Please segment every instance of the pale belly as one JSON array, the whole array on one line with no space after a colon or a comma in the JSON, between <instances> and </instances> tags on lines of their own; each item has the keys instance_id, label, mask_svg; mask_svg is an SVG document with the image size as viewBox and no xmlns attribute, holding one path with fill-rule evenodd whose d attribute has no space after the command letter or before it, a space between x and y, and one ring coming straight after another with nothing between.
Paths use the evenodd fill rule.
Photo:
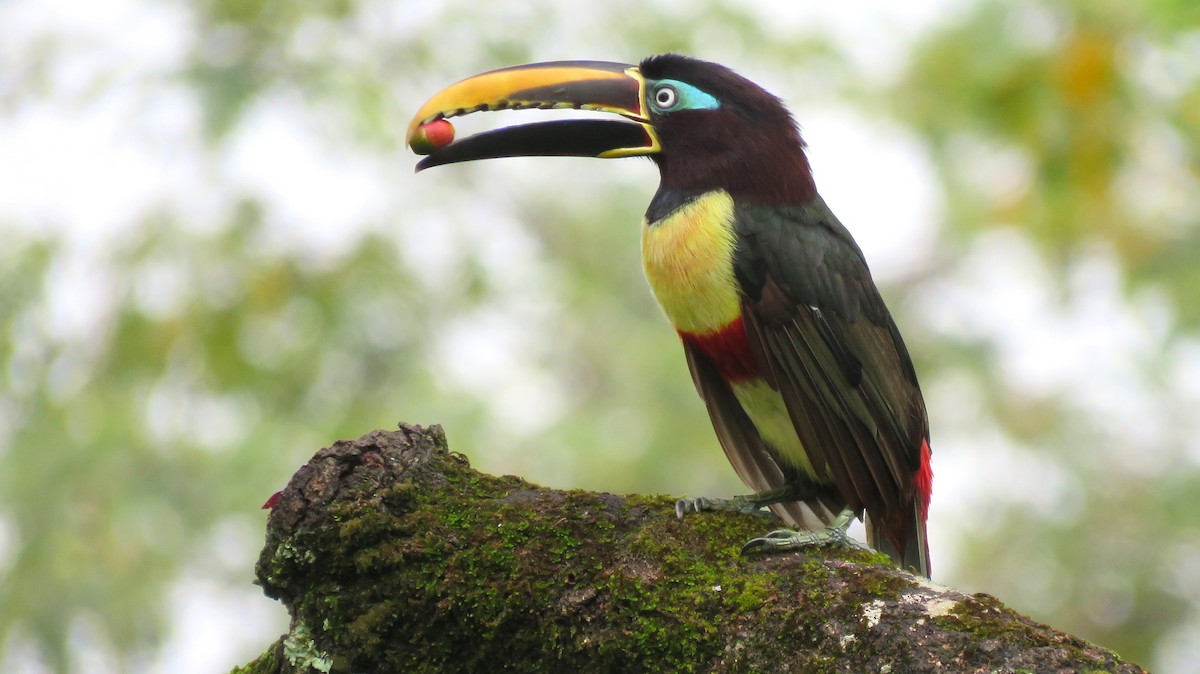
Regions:
<instances>
[{"instance_id":1,"label":"pale belly","mask_svg":"<svg viewBox=\"0 0 1200 674\"><path fill-rule=\"evenodd\" d=\"M763 440L779 454L780 458L810 477L817 478L814 468L798 437L787 410L782 396L761 379L752 379L733 383L731 387L735 396L754 424Z\"/></svg>"}]
</instances>

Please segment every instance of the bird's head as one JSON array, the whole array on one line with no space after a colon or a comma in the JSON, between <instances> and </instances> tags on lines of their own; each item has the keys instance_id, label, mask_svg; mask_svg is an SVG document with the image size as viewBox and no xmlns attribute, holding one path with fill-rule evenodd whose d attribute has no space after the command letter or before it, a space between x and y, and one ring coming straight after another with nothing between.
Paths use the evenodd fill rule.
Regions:
<instances>
[{"instance_id":1,"label":"bird's head","mask_svg":"<svg viewBox=\"0 0 1200 674\"><path fill-rule=\"evenodd\" d=\"M419 110L407 129L409 145L433 122L478 111L535 108L570 108L615 113L629 121L579 120L541 122L485 132L440 146L418 163L418 170L449 163L499 157L532 156L651 157L659 166L664 188L700 191L723 188L737 198L777 203L809 200L815 192L802 141L792 117L779 99L725 66L673 54L647 58L639 65L584 61L538 63L492 71L469 78L440 91Z\"/></svg>"}]
</instances>

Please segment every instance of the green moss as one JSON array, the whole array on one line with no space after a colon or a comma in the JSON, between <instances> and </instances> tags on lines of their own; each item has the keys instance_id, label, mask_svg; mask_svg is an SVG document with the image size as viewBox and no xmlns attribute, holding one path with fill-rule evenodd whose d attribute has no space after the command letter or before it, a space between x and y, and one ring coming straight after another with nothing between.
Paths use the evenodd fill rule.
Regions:
<instances>
[{"instance_id":1,"label":"green moss","mask_svg":"<svg viewBox=\"0 0 1200 674\"><path fill-rule=\"evenodd\" d=\"M875 600L897 601L904 591L917 587L915 581L907 576L895 573L884 555L884 563L875 566L864 564L856 565L848 574L849 591L843 595L843 601L860 604Z\"/></svg>"},{"instance_id":2,"label":"green moss","mask_svg":"<svg viewBox=\"0 0 1200 674\"><path fill-rule=\"evenodd\" d=\"M835 556L841 560L860 565L873 565L889 567L895 567L895 565L886 554L873 550L868 549L848 548L831 548L836 554Z\"/></svg>"},{"instance_id":3,"label":"green moss","mask_svg":"<svg viewBox=\"0 0 1200 674\"><path fill-rule=\"evenodd\" d=\"M803 584L802 595L812 605L820 609L828 609L839 596L832 591L830 580L832 576L832 570L820 559L811 559L801 564Z\"/></svg>"},{"instance_id":4,"label":"green moss","mask_svg":"<svg viewBox=\"0 0 1200 674\"><path fill-rule=\"evenodd\" d=\"M1095 648L1086 642L1073 636L1057 633L1045 626L1030 620L1006 608L995 598L985 594L976 594L960 602L946 615L933 618L934 624L944 629L970 634L974 648L990 656L994 652L984 645L989 642L998 643L1015 651L1029 651L1051 645L1057 650L1063 652L1063 660L1075 663L1093 662L1101 666L1077 669L1082 672L1113 672L1123 663L1119 657L1108 653L1097 653Z\"/></svg>"},{"instance_id":5,"label":"green moss","mask_svg":"<svg viewBox=\"0 0 1200 674\"><path fill-rule=\"evenodd\" d=\"M333 665L332 659L318 649L310 637L307 626L301 620L294 624L292 631L285 638L283 644L283 656L294 669L310 669L318 672L329 673Z\"/></svg>"},{"instance_id":6,"label":"green moss","mask_svg":"<svg viewBox=\"0 0 1200 674\"><path fill-rule=\"evenodd\" d=\"M646 498L632 505L664 513L631 532L622 532L608 505L585 493L568 493L565 498L493 503L486 507L407 493L403 488L392 496L404 505L387 514L367 508L358 513L341 512L338 536L342 544L354 547L355 573L385 575L389 586L409 586L435 603L409 607L383 597L346 598L342 633L324 636L350 653L376 652L400 634L415 635L410 615L435 615L428 629L443 624L477 645L478 667L458 662L465 670L487 669L487 658L557 663L564 653L574 651L590 656L577 665L622 667L687 672L717 656L721 643L716 616L754 612L780 595L777 572L765 570L747 574L741 544L761 532L761 523L727 513L707 513L680 523L674 517L670 499ZM537 615L542 599L581 591L593 593L610 623L626 626L621 634L608 631L591 635L592 648L579 651L579 635L556 630L554 621ZM824 562L814 559L804 563L808 582L802 599L820 612L834 600L828 588L831 572ZM435 671L461 655L448 649L431 653L430 640L418 639L424 663L400 661L393 664L408 671ZM873 597L898 589L882 575L864 578L863 595ZM499 493L494 482L460 480L452 484L478 495ZM556 573L556 567L569 562L576 571L574 578ZM806 630L815 632L826 616L818 616ZM395 510L406 510L401 523L394 517ZM624 542L626 558L614 555ZM813 661L814 671L822 671L826 664ZM368 607L355 614L355 606Z\"/></svg>"},{"instance_id":7,"label":"green moss","mask_svg":"<svg viewBox=\"0 0 1200 674\"><path fill-rule=\"evenodd\" d=\"M729 598L736 608L742 611L751 611L760 607L776 593L774 589L778 574L774 572L761 572L747 577L740 583L736 584L731 588Z\"/></svg>"},{"instance_id":8,"label":"green moss","mask_svg":"<svg viewBox=\"0 0 1200 674\"><path fill-rule=\"evenodd\" d=\"M353 642L371 650L376 650L383 642L382 636L389 632L397 619L398 607L396 602L382 601L368 608L347 624L346 629L350 634Z\"/></svg>"},{"instance_id":9,"label":"green moss","mask_svg":"<svg viewBox=\"0 0 1200 674\"><path fill-rule=\"evenodd\" d=\"M804 672L876 671L862 663L900 663L907 654L863 622L863 605L874 601L895 602L913 585L911 578L895 572L882 554L838 548L813 548L800 553L742 556L741 545L772 528L766 520L718 511L676 520L673 498L545 491L514 477L497 478L474 473L462 458L435 450L432 462L397 471L400 462L376 461L367 451L344 462L320 464L326 486L330 468L341 469L336 501L301 512L300 522L270 529L258 571L266 592L286 602L298 629L239 674L275 674L297 664L320 671L493 672L501 662L506 671L773 671L783 661ZM1046 637L1033 626L1009 619L994 598L980 596L963 602L950 614L933 620L938 626L980 637L1015 643ZM995 652L971 652L969 644L961 657L994 660ZM1072 649L1076 642L1055 640L1056 648Z\"/></svg>"},{"instance_id":10,"label":"green moss","mask_svg":"<svg viewBox=\"0 0 1200 674\"><path fill-rule=\"evenodd\" d=\"M432 481L415 474L391 485L370 475L350 483L324 513L328 519L307 524L277 543L274 553L260 561L260 578L288 601L285 583L305 588L304 596L289 605L298 624L313 626L311 639L291 641L290 656L351 671L367 668L410 672L491 671L497 662L518 663L532 671L693 671L723 657L732 615L749 639L763 639L754 626L777 622L782 612L789 627L765 653L795 654L797 648L815 647L806 671L836 671L836 664L815 655L826 621L854 619L862 601L894 597L908 585L889 571L847 567L829 559L880 562L880 557L856 551L818 550L799 558L805 575L783 574L740 553L742 545L771 526L760 519L720 512L692 516L681 522L674 517L674 498L644 496L621 497L583 492L546 492L514 477L495 478L474 473L465 462L447 454L432 473ZM854 602L841 602L831 584L835 577L854 586ZM322 550L333 559L315 559L311 550Z\"/></svg>"},{"instance_id":11,"label":"green moss","mask_svg":"<svg viewBox=\"0 0 1200 674\"><path fill-rule=\"evenodd\" d=\"M1019 646L1044 643L1044 634L1034 626L1022 620L1020 616L1007 609L995 598L984 594L978 594L959 602L948 614L932 618L933 622L940 627L970 634L983 639L993 639L1008 644Z\"/></svg>"}]
</instances>

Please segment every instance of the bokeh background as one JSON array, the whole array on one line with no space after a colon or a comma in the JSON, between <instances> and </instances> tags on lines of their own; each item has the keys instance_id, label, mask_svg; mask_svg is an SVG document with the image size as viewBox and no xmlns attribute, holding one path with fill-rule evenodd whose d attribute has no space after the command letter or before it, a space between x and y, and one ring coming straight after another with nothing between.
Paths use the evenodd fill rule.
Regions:
<instances>
[{"instance_id":1,"label":"bokeh background","mask_svg":"<svg viewBox=\"0 0 1200 674\"><path fill-rule=\"evenodd\" d=\"M317 448L401 421L443 424L453 447L485 471L518 474L548 486L696 495L739 492L690 382L678 344L641 280L637 227L658 179L648 160L505 159L414 174L402 131L418 104L440 87L475 72L527 61L572 58L630 61L671 49L731 65L785 98L805 130L820 190L861 243L915 356L932 417L935 481L931 534L935 578L963 589L988 592L1047 623L1080 634L1160 673L1200 672L1200 6L1193 0L862 0L857 3L618 0L602 3L375 0L0 0L0 670L7 672L220 672L254 657L287 627L285 612L250 583L266 515L258 508ZM515 121L498 113L462 119L459 133Z\"/></svg>"}]
</instances>

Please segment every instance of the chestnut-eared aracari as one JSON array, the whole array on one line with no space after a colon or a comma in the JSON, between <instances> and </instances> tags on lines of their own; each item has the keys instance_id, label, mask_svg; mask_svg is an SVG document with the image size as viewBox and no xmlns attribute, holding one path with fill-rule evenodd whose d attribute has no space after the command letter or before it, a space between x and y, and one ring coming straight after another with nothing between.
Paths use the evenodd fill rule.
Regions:
<instances>
[{"instance_id":1,"label":"chestnut-eared aracari","mask_svg":"<svg viewBox=\"0 0 1200 674\"><path fill-rule=\"evenodd\" d=\"M409 145L428 153L417 170L450 163L507 156L650 157L660 169L660 185L646 212L642 235L643 266L653 292L680 337L696 388L706 404L721 445L739 477L755 493L730 499L683 499L676 510L733 509L751 511L767 506L798 531L780 530L746 544L751 549L789 549L831 537L842 539L851 517L865 515L869 543L911 571L929 576L926 522L932 479L926 410L910 356L855 241L818 194L797 126L781 100L726 67L674 54L650 57L638 65L585 61L548 62L505 68L470 77L439 92L418 111L408 128ZM451 142L452 128L445 119L478 111L527 108L570 108L615 113L625 120L556 120L494 130Z\"/></svg>"}]
</instances>

